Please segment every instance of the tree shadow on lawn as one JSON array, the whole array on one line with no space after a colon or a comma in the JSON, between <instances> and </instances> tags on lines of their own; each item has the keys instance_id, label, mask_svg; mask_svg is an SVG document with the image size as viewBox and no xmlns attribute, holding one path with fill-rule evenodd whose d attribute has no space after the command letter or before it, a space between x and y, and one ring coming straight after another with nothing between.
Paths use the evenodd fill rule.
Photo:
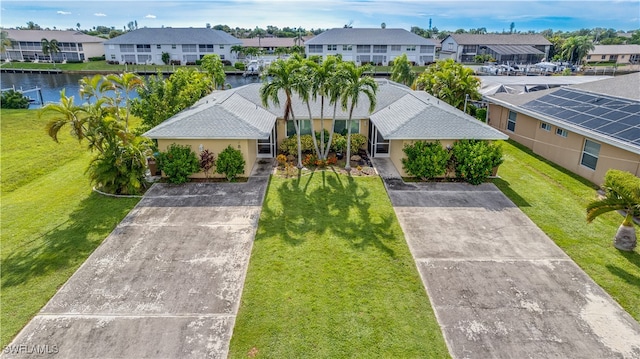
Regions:
<instances>
[{"instance_id":1,"label":"tree shadow on lawn","mask_svg":"<svg viewBox=\"0 0 640 359\"><path fill-rule=\"evenodd\" d=\"M509 182L503 179L499 178L495 178L491 181L518 207L530 207L531 205L522 197L515 191L511 187Z\"/></svg>"},{"instance_id":2,"label":"tree shadow on lawn","mask_svg":"<svg viewBox=\"0 0 640 359\"><path fill-rule=\"evenodd\" d=\"M268 235L276 235L291 245L300 245L311 235L319 237L338 236L348 241L352 248L361 250L372 246L393 257L395 256L394 250L384 243L397 240L398 236L392 225L395 218L390 204L388 213L381 213L372 207L372 195L387 196L381 186L381 194L372 194L366 186L359 185L357 180L349 176L342 176L334 172L316 171L307 176L299 176L295 179L284 181L277 189L277 204L269 205L271 191L268 187L260 227ZM317 180L316 176L322 176L321 181Z\"/></svg>"},{"instance_id":3,"label":"tree shadow on lawn","mask_svg":"<svg viewBox=\"0 0 640 359\"><path fill-rule=\"evenodd\" d=\"M5 288L28 283L31 279L48 274L52 272L66 269L82 263L135 205L138 199L125 199L105 197L92 192L88 197L81 202L76 210L70 214L68 219L59 226L37 238L32 240L39 244L31 245L25 244L23 250L17 250L2 260L2 272L1 287Z\"/></svg>"}]
</instances>

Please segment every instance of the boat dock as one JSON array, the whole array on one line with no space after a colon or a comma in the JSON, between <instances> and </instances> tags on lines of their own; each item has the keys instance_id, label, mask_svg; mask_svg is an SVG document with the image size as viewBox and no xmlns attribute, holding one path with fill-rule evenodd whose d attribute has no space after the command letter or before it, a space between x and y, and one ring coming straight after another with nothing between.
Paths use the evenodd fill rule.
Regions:
<instances>
[{"instance_id":1,"label":"boat dock","mask_svg":"<svg viewBox=\"0 0 640 359\"><path fill-rule=\"evenodd\" d=\"M0 89L0 92L3 92L12 90L21 94L29 98L29 102L34 104L43 105L44 103L43 99L42 90L40 87L36 87L32 89L24 90L21 88L16 90L15 85L9 88ZM27 95L29 93L33 93L31 92L35 92L37 96L37 98L35 99Z\"/></svg>"}]
</instances>

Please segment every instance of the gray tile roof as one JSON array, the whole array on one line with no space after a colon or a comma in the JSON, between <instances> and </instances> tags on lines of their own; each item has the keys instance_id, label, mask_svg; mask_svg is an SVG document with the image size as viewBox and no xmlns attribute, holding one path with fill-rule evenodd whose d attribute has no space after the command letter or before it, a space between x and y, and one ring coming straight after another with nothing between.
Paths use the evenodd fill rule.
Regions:
<instances>
[{"instance_id":1,"label":"gray tile roof","mask_svg":"<svg viewBox=\"0 0 640 359\"><path fill-rule=\"evenodd\" d=\"M386 139L507 139L507 136L422 91L413 91L408 87L383 79L376 79L379 85L376 97L376 107L372 113L368 113L369 101L363 94L359 101L359 105L354 111L353 119L371 119ZM199 101L192 107L174 116L146 133L145 136L152 138L174 138L179 139L194 138L249 138L254 139L267 138L277 118L282 118L285 99L284 94L280 94L280 106L276 107L270 101L268 107L263 107L259 94L261 83L255 83L233 89L215 92ZM293 108L296 118L309 119L307 107L296 95L293 99ZM312 118L320 118L320 98L310 103ZM324 115L326 119L331 119L333 112L333 106L325 102ZM343 111L339 104L336 119L348 119L348 111Z\"/></svg>"},{"instance_id":2,"label":"gray tile roof","mask_svg":"<svg viewBox=\"0 0 640 359\"><path fill-rule=\"evenodd\" d=\"M59 42L88 43L101 43L106 41L106 39L85 34L79 31L42 30L26 30L2 29L8 33L8 37L16 41L39 42L44 38L51 40L55 39Z\"/></svg>"},{"instance_id":3,"label":"gray tile roof","mask_svg":"<svg viewBox=\"0 0 640 359\"><path fill-rule=\"evenodd\" d=\"M108 45L111 44L209 44L242 45L242 41L223 31L204 28L142 28L124 34L109 40L104 43Z\"/></svg>"},{"instance_id":4,"label":"gray tile roof","mask_svg":"<svg viewBox=\"0 0 640 359\"><path fill-rule=\"evenodd\" d=\"M504 55L509 55L530 54L540 54L544 55L545 53L531 46L527 45L488 45L487 47L492 50L499 54Z\"/></svg>"},{"instance_id":5,"label":"gray tile roof","mask_svg":"<svg viewBox=\"0 0 640 359\"><path fill-rule=\"evenodd\" d=\"M628 44L630 45L595 45L593 50L592 50L587 54L592 55L603 55L616 54L620 55L633 54L640 54L640 45Z\"/></svg>"},{"instance_id":6,"label":"gray tile roof","mask_svg":"<svg viewBox=\"0 0 640 359\"><path fill-rule=\"evenodd\" d=\"M640 72L636 72L631 74L615 77L603 80L579 84L570 86L572 88L580 89L585 91L634 100L640 100Z\"/></svg>"},{"instance_id":7,"label":"gray tile roof","mask_svg":"<svg viewBox=\"0 0 640 359\"><path fill-rule=\"evenodd\" d=\"M306 45L335 44L339 45L343 44L350 45L438 45L437 41L431 39L427 39L403 29L361 28L335 28L326 31L305 42Z\"/></svg>"},{"instance_id":8,"label":"gray tile roof","mask_svg":"<svg viewBox=\"0 0 640 359\"><path fill-rule=\"evenodd\" d=\"M450 36L460 45L552 45L544 36L535 34L451 34Z\"/></svg>"}]
</instances>

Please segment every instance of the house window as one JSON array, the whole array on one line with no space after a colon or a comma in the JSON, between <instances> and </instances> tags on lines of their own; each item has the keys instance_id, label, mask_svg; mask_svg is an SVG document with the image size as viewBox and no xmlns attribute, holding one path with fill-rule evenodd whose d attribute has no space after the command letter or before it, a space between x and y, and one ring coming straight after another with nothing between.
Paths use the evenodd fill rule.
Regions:
<instances>
[{"instance_id":1,"label":"house window","mask_svg":"<svg viewBox=\"0 0 640 359\"><path fill-rule=\"evenodd\" d=\"M625 55L621 55L621 59L625 59Z\"/></svg>"},{"instance_id":2,"label":"house window","mask_svg":"<svg viewBox=\"0 0 640 359\"><path fill-rule=\"evenodd\" d=\"M597 143L590 140L586 139L584 145L581 161L582 165L591 169L594 170L596 169L600 148L600 144Z\"/></svg>"},{"instance_id":3,"label":"house window","mask_svg":"<svg viewBox=\"0 0 640 359\"><path fill-rule=\"evenodd\" d=\"M347 125L347 120L336 120L335 123L333 131L335 133L339 133L343 135L346 135L348 130ZM359 127L359 120L352 120L351 123L351 130L352 134L359 133L360 128Z\"/></svg>"},{"instance_id":4,"label":"house window","mask_svg":"<svg viewBox=\"0 0 640 359\"><path fill-rule=\"evenodd\" d=\"M120 52L124 53L125 52L134 52L135 50L135 48L133 44L121 44L120 47Z\"/></svg>"},{"instance_id":5,"label":"house window","mask_svg":"<svg viewBox=\"0 0 640 359\"><path fill-rule=\"evenodd\" d=\"M477 53L477 45L463 45L463 53L467 53L465 54L472 53Z\"/></svg>"},{"instance_id":6,"label":"house window","mask_svg":"<svg viewBox=\"0 0 640 359\"><path fill-rule=\"evenodd\" d=\"M591 59L591 55L587 55L587 60L590 60Z\"/></svg>"},{"instance_id":7,"label":"house window","mask_svg":"<svg viewBox=\"0 0 640 359\"><path fill-rule=\"evenodd\" d=\"M195 44L183 44L182 47L182 52L197 52L197 48Z\"/></svg>"},{"instance_id":8,"label":"house window","mask_svg":"<svg viewBox=\"0 0 640 359\"><path fill-rule=\"evenodd\" d=\"M327 51L337 51L337 45L327 45Z\"/></svg>"},{"instance_id":9,"label":"house window","mask_svg":"<svg viewBox=\"0 0 640 359\"><path fill-rule=\"evenodd\" d=\"M617 59L617 55L610 55L609 60L612 61L616 61Z\"/></svg>"},{"instance_id":10,"label":"house window","mask_svg":"<svg viewBox=\"0 0 640 359\"><path fill-rule=\"evenodd\" d=\"M387 51L387 45L373 45L373 53L386 53Z\"/></svg>"},{"instance_id":11,"label":"house window","mask_svg":"<svg viewBox=\"0 0 640 359\"><path fill-rule=\"evenodd\" d=\"M568 135L568 134L567 130L561 128L557 128L556 130L556 134L559 136L566 138Z\"/></svg>"},{"instance_id":12,"label":"house window","mask_svg":"<svg viewBox=\"0 0 640 359\"><path fill-rule=\"evenodd\" d=\"M371 45L357 45L357 53L370 53L371 51Z\"/></svg>"},{"instance_id":13,"label":"house window","mask_svg":"<svg viewBox=\"0 0 640 359\"><path fill-rule=\"evenodd\" d=\"M323 45L309 45L309 53L322 53L322 51Z\"/></svg>"},{"instance_id":14,"label":"house window","mask_svg":"<svg viewBox=\"0 0 640 359\"><path fill-rule=\"evenodd\" d=\"M201 44L197 47L199 47L199 52L203 52L207 53L214 52L214 45L212 44Z\"/></svg>"},{"instance_id":15,"label":"house window","mask_svg":"<svg viewBox=\"0 0 640 359\"><path fill-rule=\"evenodd\" d=\"M435 47L430 45L421 45L420 48L420 53L432 53L435 51Z\"/></svg>"},{"instance_id":16,"label":"house window","mask_svg":"<svg viewBox=\"0 0 640 359\"><path fill-rule=\"evenodd\" d=\"M224 49L226 47L223 45L219 45L220 50L221 49Z\"/></svg>"},{"instance_id":17,"label":"house window","mask_svg":"<svg viewBox=\"0 0 640 359\"><path fill-rule=\"evenodd\" d=\"M541 122L541 128L546 131L551 131L551 125L547 123L543 122Z\"/></svg>"},{"instance_id":18,"label":"house window","mask_svg":"<svg viewBox=\"0 0 640 359\"><path fill-rule=\"evenodd\" d=\"M601 60L605 60L606 59L606 55L602 55L601 58Z\"/></svg>"},{"instance_id":19,"label":"house window","mask_svg":"<svg viewBox=\"0 0 640 359\"><path fill-rule=\"evenodd\" d=\"M382 55L373 55L372 57L372 61L374 65L383 66L386 62L386 56Z\"/></svg>"},{"instance_id":20,"label":"house window","mask_svg":"<svg viewBox=\"0 0 640 359\"><path fill-rule=\"evenodd\" d=\"M509 111L507 126L508 131L515 132L516 120L517 113L513 111Z\"/></svg>"},{"instance_id":21,"label":"house window","mask_svg":"<svg viewBox=\"0 0 640 359\"><path fill-rule=\"evenodd\" d=\"M447 43L447 48L449 51L453 51L454 45L453 47L453 43Z\"/></svg>"},{"instance_id":22,"label":"house window","mask_svg":"<svg viewBox=\"0 0 640 359\"><path fill-rule=\"evenodd\" d=\"M362 63L362 64L367 63L368 63L372 60L371 59L370 55L357 55L356 57L356 61Z\"/></svg>"},{"instance_id":23,"label":"house window","mask_svg":"<svg viewBox=\"0 0 640 359\"><path fill-rule=\"evenodd\" d=\"M311 134L311 121L309 120L300 120L300 134L303 135L307 134ZM291 136L296 134L295 128L294 121L290 120L286 122L287 137Z\"/></svg>"},{"instance_id":24,"label":"house window","mask_svg":"<svg viewBox=\"0 0 640 359\"><path fill-rule=\"evenodd\" d=\"M136 51L139 52L151 52L151 46L148 44L144 45L136 45Z\"/></svg>"},{"instance_id":25,"label":"house window","mask_svg":"<svg viewBox=\"0 0 640 359\"><path fill-rule=\"evenodd\" d=\"M156 47L157 49L161 49L161 45L159 44L157 44Z\"/></svg>"},{"instance_id":26,"label":"house window","mask_svg":"<svg viewBox=\"0 0 640 359\"><path fill-rule=\"evenodd\" d=\"M111 60L115 60L116 58L115 54L111 54L110 56Z\"/></svg>"},{"instance_id":27,"label":"house window","mask_svg":"<svg viewBox=\"0 0 640 359\"><path fill-rule=\"evenodd\" d=\"M344 51L352 51L352 45L342 45L343 52Z\"/></svg>"},{"instance_id":28,"label":"house window","mask_svg":"<svg viewBox=\"0 0 640 359\"><path fill-rule=\"evenodd\" d=\"M223 54L219 55L219 56L221 60L225 60L225 56L226 55Z\"/></svg>"},{"instance_id":29,"label":"house window","mask_svg":"<svg viewBox=\"0 0 640 359\"><path fill-rule=\"evenodd\" d=\"M400 52L401 50L401 45L391 45L391 51L394 52Z\"/></svg>"},{"instance_id":30,"label":"house window","mask_svg":"<svg viewBox=\"0 0 640 359\"><path fill-rule=\"evenodd\" d=\"M172 49L176 49L176 46L178 45L175 44L170 45L172 46Z\"/></svg>"},{"instance_id":31,"label":"house window","mask_svg":"<svg viewBox=\"0 0 640 359\"><path fill-rule=\"evenodd\" d=\"M83 51L83 45L80 43L78 43L78 51Z\"/></svg>"},{"instance_id":32,"label":"house window","mask_svg":"<svg viewBox=\"0 0 640 359\"><path fill-rule=\"evenodd\" d=\"M416 50L416 46L414 45L410 45L412 46L407 46L406 50L407 52L411 52Z\"/></svg>"}]
</instances>

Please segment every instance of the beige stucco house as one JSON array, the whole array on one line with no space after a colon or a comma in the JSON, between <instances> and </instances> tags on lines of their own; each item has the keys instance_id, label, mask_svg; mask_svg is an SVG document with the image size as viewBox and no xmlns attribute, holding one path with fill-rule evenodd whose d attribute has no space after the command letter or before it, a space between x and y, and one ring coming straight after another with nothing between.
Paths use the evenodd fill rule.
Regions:
<instances>
[{"instance_id":1,"label":"beige stucco house","mask_svg":"<svg viewBox=\"0 0 640 359\"><path fill-rule=\"evenodd\" d=\"M276 157L278 145L287 137L295 133L292 122L283 120L283 108L271 105L264 107L259 95L260 82L224 91L217 91L200 100L190 108L174 116L147 132L145 136L156 140L160 151L164 151L173 143L190 145L196 153L208 149L217 154L229 145L241 151L246 162L245 177L249 173L256 161L262 158ZM354 110L352 131L366 136L368 140L366 149L371 157L389 157L402 175L406 175L402 168L403 145L419 140L440 140L445 147L460 139L498 140L509 138L500 132L422 91L414 91L407 87L391 81L378 79L377 103L374 112L368 113L369 101L363 94L359 101L359 106ZM312 133L307 106L297 97L293 98L293 110L298 119L302 119L301 134ZM320 100L310 103L314 129L321 130ZM349 113L337 108L335 132L340 132L346 125ZM325 104L324 116L329 119L324 121L326 129L330 127L333 108ZM285 104L283 93L279 103ZM201 173L193 177L203 177Z\"/></svg>"},{"instance_id":2,"label":"beige stucco house","mask_svg":"<svg viewBox=\"0 0 640 359\"><path fill-rule=\"evenodd\" d=\"M636 64L640 63L640 45L635 45L632 44L628 45L595 45L593 50L590 51L585 58L585 63L590 64L588 63L608 62L618 64Z\"/></svg>"},{"instance_id":3,"label":"beige stucco house","mask_svg":"<svg viewBox=\"0 0 640 359\"><path fill-rule=\"evenodd\" d=\"M530 149L535 153L597 184L601 184L608 169L617 169L630 172L640 177L640 72L608 79L523 94L500 93L484 97L489 101L489 124Z\"/></svg>"}]
</instances>

